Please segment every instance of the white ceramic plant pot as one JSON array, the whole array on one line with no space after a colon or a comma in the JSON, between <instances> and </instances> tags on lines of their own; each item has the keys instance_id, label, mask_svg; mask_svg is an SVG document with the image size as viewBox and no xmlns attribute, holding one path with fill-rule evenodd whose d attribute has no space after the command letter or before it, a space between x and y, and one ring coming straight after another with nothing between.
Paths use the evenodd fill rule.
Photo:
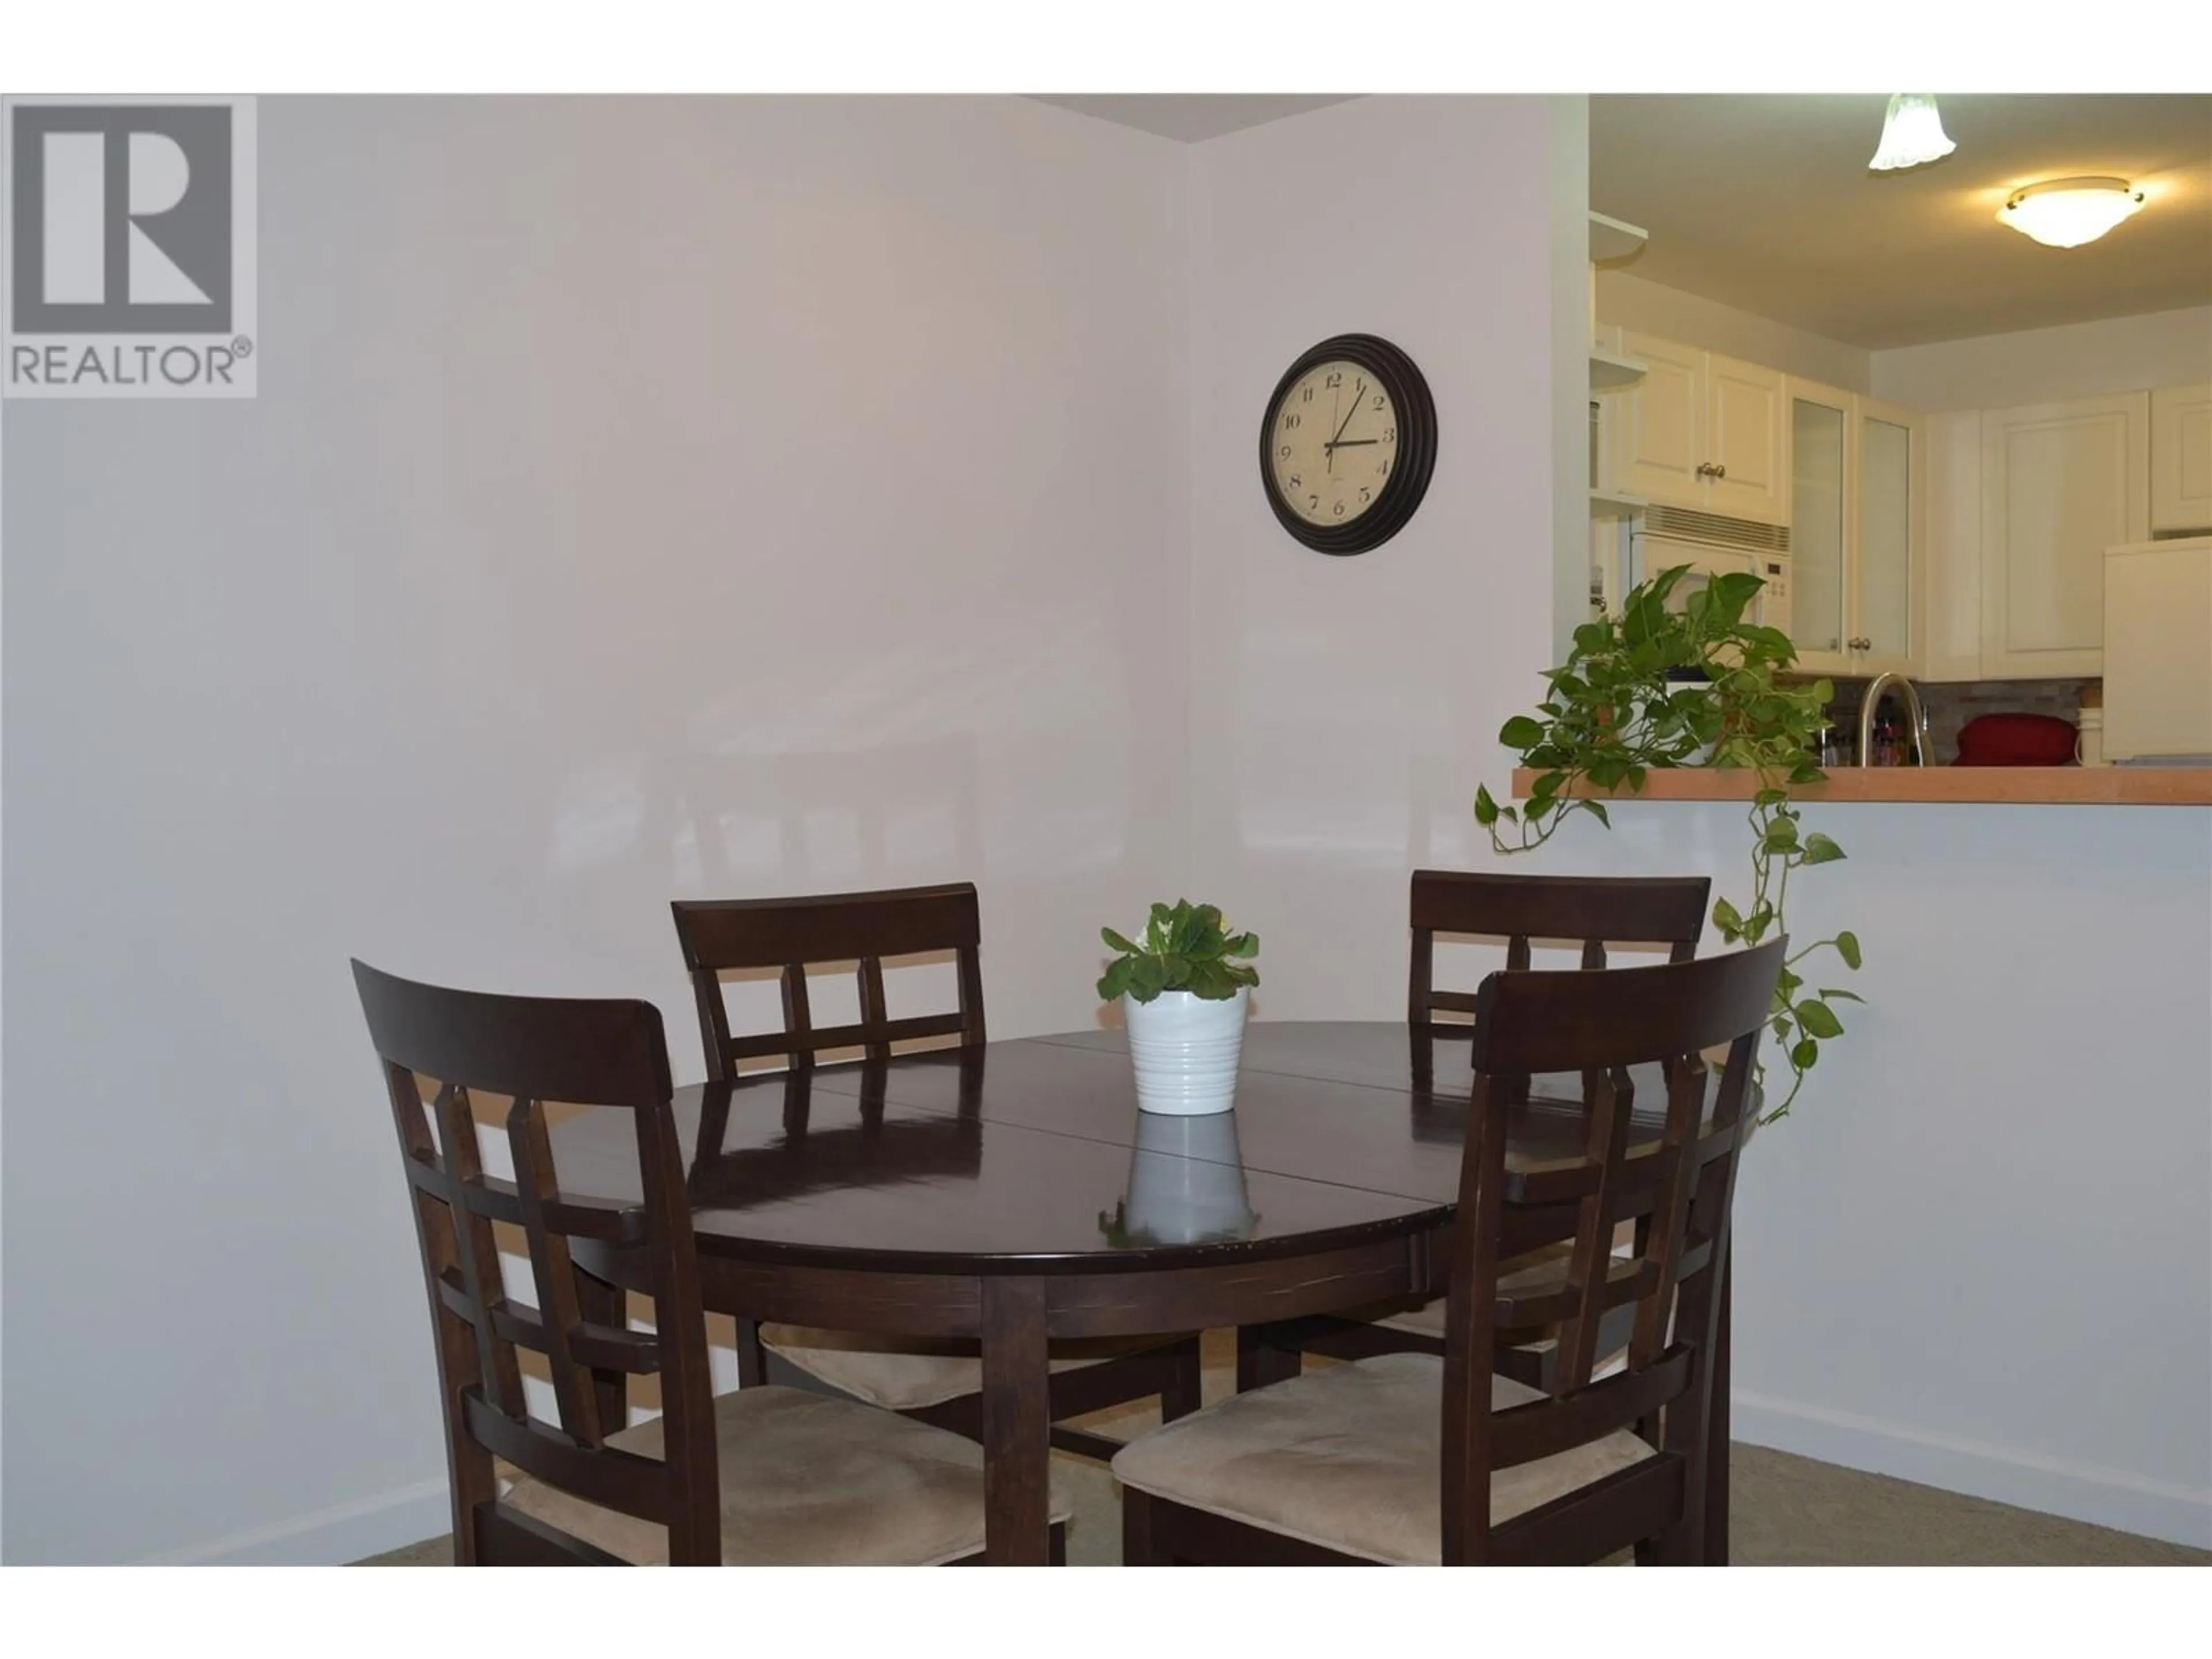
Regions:
<instances>
[{"instance_id":1,"label":"white ceramic plant pot","mask_svg":"<svg viewBox=\"0 0 2212 1659\"><path fill-rule=\"evenodd\" d=\"M1231 1110L1249 1000L1249 987L1240 987L1232 1000L1206 1000L1184 991L1164 991L1151 1003L1139 1003L1126 994L1122 999L1139 1107L1143 1111L1194 1116Z\"/></svg>"},{"instance_id":2,"label":"white ceramic plant pot","mask_svg":"<svg viewBox=\"0 0 2212 1659\"><path fill-rule=\"evenodd\" d=\"M1255 1218L1249 1207L1233 1111L1193 1116L1144 1112L1139 1115L1126 1205L1127 1226L1165 1243L1188 1243L1244 1237Z\"/></svg>"}]
</instances>

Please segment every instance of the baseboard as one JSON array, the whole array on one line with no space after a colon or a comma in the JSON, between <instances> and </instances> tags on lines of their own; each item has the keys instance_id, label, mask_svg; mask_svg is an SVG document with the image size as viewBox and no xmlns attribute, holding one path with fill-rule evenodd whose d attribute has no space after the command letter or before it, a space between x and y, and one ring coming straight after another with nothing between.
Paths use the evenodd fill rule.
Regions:
<instances>
[{"instance_id":1,"label":"baseboard","mask_svg":"<svg viewBox=\"0 0 2212 1659\"><path fill-rule=\"evenodd\" d=\"M447 1481L441 1476L428 1481L193 1547L160 1557L148 1565L341 1565L450 1532L452 1522Z\"/></svg>"},{"instance_id":2,"label":"baseboard","mask_svg":"<svg viewBox=\"0 0 2212 1659\"><path fill-rule=\"evenodd\" d=\"M1869 1419L1738 1390L1731 1397L1732 1439L2197 1548L2212 1548L2212 1493L2118 1472L2057 1460L2011 1449L1937 1436Z\"/></svg>"}]
</instances>

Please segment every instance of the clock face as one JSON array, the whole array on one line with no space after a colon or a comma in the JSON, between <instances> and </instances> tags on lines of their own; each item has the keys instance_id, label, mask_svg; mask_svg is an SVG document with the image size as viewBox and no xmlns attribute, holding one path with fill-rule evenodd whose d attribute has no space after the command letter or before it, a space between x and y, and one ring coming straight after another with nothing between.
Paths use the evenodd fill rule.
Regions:
<instances>
[{"instance_id":1,"label":"clock face","mask_svg":"<svg viewBox=\"0 0 2212 1659\"><path fill-rule=\"evenodd\" d=\"M1337 556L1360 554L1388 541L1407 525L1419 507L1432 473L1437 447L1435 405L1424 376L1411 359L1391 343L1372 335L1346 333L1324 341L1297 356L1277 384L1263 414L1258 455L1265 494L1279 525L1293 539L1316 551Z\"/></svg>"},{"instance_id":2,"label":"clock face","mask_svg":"<svg viewBox=\"0 0 2212 1659\"><path fill-rule=\"evenodd\" d=\"M1311 526L1326 526L1355 522L1376 506L1398 459L1399 420L1395 402L1374 372L1348 359L1329 359L1314 365L1292 382L1278 401L1273 422L1272 472L1280 498L1294 515Z\"/></svg>"}]
</instances>

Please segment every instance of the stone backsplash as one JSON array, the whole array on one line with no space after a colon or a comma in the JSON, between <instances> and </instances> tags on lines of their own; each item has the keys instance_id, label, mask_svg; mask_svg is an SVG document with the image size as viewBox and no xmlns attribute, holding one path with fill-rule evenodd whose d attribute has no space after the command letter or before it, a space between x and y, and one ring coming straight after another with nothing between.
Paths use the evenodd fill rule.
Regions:
<instances>
[{"instance_id":1,"label":"stone backsplash","mask_svg":"<svg viewBox=\"0 0 2212 1659\"><path fill-rule=\"evenodd\" d=\"M2098 679L2065 679L1915 684L1929 720L1933 764L1949 765L1957 759L1959 733L1966 723L1984 714L2020 712L2049 715L2073 724L2078 720L2080 694L2084 687L2100 685ZM1837 696L1830 707L1836 734L1847 744L1855 744L1861 699L1866 680L1836 680Z\"/></svg>"}]
</instances>

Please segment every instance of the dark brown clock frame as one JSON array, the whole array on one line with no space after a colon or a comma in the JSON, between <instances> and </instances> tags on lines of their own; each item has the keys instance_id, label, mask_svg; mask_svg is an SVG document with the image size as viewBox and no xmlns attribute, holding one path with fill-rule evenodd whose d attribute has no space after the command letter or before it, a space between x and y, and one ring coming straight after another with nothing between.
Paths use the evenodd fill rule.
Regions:
<instances>
[{"instance_id":1,"label":"dark brown clock frame","mask_svg":"<svg viewBox=\"0 0 2212 1659\"><path fill-rule=\"evenodd\" d=\"M1370 334L1345 334L1325 340L1299 356L1277 383L1264 409L1257 450L1264 493L1279 523L1297 541L1323 554L1343 557L1363 553L1386 543L1408 523L1420 504L1431 480L1437 449L1437 422L1433 400L1424 376L1410 357L1390 342ZM1392 400L1401 430L1395 467L1375 504L1357 520L1345 525L1316 526L1297 515L1279 491L1271 464L1273 426L1279 406L1300 379L1323 362L1350 361L1374 376Z\"/></svg>"}]
</instances>

